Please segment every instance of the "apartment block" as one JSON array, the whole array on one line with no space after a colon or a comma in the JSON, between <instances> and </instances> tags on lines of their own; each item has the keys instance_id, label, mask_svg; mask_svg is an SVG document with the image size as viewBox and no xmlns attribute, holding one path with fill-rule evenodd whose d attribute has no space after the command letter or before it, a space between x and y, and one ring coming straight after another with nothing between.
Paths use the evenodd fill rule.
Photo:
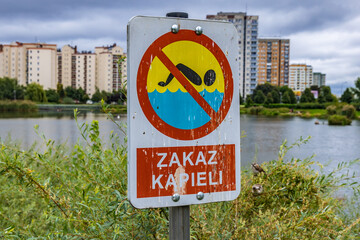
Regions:
<instances>
[{"instance_id":1,"label":"apartment block","mask_svg":"<svg viewBox=\"0 0 360 240\"><path fill-rule=\"evenodd\" d=\"M73 77L74 81L72 81L72 87L77 89L80 88L84 89L86 93L90 95L90 96L95 93L96 81L96 56L94 53L83 51L83 52L72 55Z\"/></svg>"},{"instance_id":2,"label":"apartment block","mask_svg":"<svg viewBox=\"0 0 360 240\"><path fill-rule=\"evenodd\" d=\"M283 86L289 84L289 67L290 45L290 39L265 39L261 38L263 39L258 39L258 84L269 83L276 86Z\"/></svg>"},{"instance_id":3,"label":"apartment block","mask_svg":"<svg viewBox=\"0 0 360 240\"><path fill-rule=\"evenodd\" d=\"M325 86L326 82L326 74L324 74L320 72L314 72L313 75L313 81L312 85L315 85L319 87L324 86Z\"/></svg>"},{"instance_id":4,"label":"apartment block","mask_svg":"<svg viewBox=\"0 0 360 240\"><path fill-rule=\"evenodd\" d=\"M207 15L206 19L213 20L222 20L232 22L237 30L239 36L239 40L238 44L239 48L239 70L240 92L241 96L246 96L252 93L255 88L257 84L257 72L258 74L257 65L258 27L258 16L250 16L243 12L220 12L215 15Z\"/></svg>"},{"instance_id":5,"label":"apartment block","mask_svg":"<svg viewBox=\"0 0 360 240\"><path fill-rule=\"evenodd\" d=\"M97 88L101 91L113 92L122 88L127 79L127 66L126 55L123 51L123 49L115 44L108 46L96 47L95 52L87 51L78 52L76 46L65 45L59 50L55 44L31 43L25 43L15 42L7 45L0 45L0 77L8 77L16 79L20 85L26 85L32 83L37 83L41 85L46 89L56 89L58 83L62 84L64 88L70 86L74 88L83 88L88 95L92 95Z\"/></svg>"},{"instance_id":6,"label":"apartment block","mask_svg":"<svg viewBox=\"0 0 360 240\"><path fill-rule=\"evenodd\" d=\"M115 44L110 46L96 47L95 52L97 58L96 75L97 81L96 79L96 84L100 91L104 90L110 92L114 90L116 91L122 88L126 80L126 74L127 68L126 61L122 61L122 59L127 56L123 53L123 49Z\"/></svg>"},{"instance_id":7,"label":"apartment block","mask_svg":"<svg viewBox=\"0 0 360 240\"><path fill-rule=\"evenodd\" d=\"M75 71L72 57L77 51L76 47L73 47L69 45L66 45L61 48L57 50L57 66L58 64L57 82L61 84L65 87L70 86L75 87Z\"/></svg>"},{"instance_id":8,"label":"apartment block","mask_svg":"<svg viewBox=\"0 0 360 240\"><path fill-rule=\"evenodd\" d=\"M304 64L291 64L290 67L290 71L289 88L290 88L294 91L298 92L302 92L307 88L309 88L312 84L313 86L313 70L312 66Z\"/></svg>"},{"instance_id":9,"label":"apartment block","mask_svg":"<svg viewBox=\"0 0 360 240\"><path fill-rule=\"evenodd\" d=\"M0 77L8 77L17 79L20 85L25 85L31 83L37 83L41 85L46 89L52 88L56 87L56 74L57 70L56 59L56 45L52 44L36 43L27 43L15 42L8 45L1 45L0 50Z\"/></svg>"}]
</instances>

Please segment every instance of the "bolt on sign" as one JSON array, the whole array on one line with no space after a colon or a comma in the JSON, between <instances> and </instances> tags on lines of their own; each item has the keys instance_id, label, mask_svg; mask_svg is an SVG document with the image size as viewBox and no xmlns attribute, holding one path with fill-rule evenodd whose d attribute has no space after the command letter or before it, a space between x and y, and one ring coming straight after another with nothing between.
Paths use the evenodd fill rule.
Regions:
<instances>
[{"instance_id":1,"label":"bolt on sign","mask_svg":"<svg viewBox=\"0 0 360 240\"><path fill-rule=\"evenodd\" d=\"M131 203L137 208L170 207L233 200L240 194L240 136L238 34L233 24L226 22L138 16L131 19L128 24L128 185L128 196Z\"/></svg>"}]
</instances>

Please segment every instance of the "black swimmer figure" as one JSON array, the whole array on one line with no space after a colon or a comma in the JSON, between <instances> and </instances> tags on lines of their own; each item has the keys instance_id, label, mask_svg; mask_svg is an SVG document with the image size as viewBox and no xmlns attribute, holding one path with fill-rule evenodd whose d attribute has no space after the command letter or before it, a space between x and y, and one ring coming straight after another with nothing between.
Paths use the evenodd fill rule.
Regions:
<instances>
[{"instance_id":1,"label":"black swimmer figure","mask_svg":"<svg viewBox=\"0 0 360 240\"><path fill-rule=\"evenodd\" d=\"M180 63L175 66L185 75L186 78L194 84L198 86L199 86L202 84L202 80L200 76L194 71L188 67L183 64ZM205 73L204 80L205 85L210 86L215 82L216 75L214 70L209 70ZM173 74L170 73L166 81L167 82L162 81L158 83L158 85L164 87L168 85L172 80L174 78Z\"/></svg>"}]
</instances>

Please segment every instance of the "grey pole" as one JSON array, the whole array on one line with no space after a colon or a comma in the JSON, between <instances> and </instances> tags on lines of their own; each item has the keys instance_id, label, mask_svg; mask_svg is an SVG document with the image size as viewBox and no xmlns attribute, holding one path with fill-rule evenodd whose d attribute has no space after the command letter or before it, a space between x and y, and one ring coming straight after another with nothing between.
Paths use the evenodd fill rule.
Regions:
<instances>
[{"instance_id":1,"label":"grey pole","mask_svg":"<svg viewBox=\"0 0 360 240\"><path fill-rule=\"evenodd\" d=\"M189 240L190 238L190 206L182 206L178 207L170 207L169 210L169 239L172 240Z\"/></svg>"}]
</instances>

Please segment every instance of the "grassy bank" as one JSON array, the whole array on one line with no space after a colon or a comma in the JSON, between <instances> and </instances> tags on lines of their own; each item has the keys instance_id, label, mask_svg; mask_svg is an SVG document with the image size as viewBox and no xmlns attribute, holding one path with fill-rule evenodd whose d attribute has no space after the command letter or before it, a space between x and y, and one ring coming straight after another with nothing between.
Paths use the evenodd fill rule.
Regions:
<instances>
[{"instance_id":1,"label":"grassy bank","mask_svg":"<svg viewBox=\"0 0 360 240\"><path fill-rule=\"evenodd\" d=\"M88 144L84 146L76 144L71 150L44 137L45 150L39 151L34 147L27 151L22 150L15 144L2 142L0 156L0 239L26 239L30 238L51 239L168 239L168 209L153 209L139 210L132 207L127 199L127 153L125 147L114 144L121 141L105 140L114 143L106 149L104 143L99 137L99 125L96 120L91 123L78 126L82 136ZM267 174L256 176L246 170L242 170L242 184L240 196L234 201L191 206L191 234L194 239L317 239L331 238L358 239L360 235L359 208L350 209L353 214L342 214L346 209L346 202L332 197L334 191L349 186L359 189L359 184L353 182L355 177L339 174L335 171L325 174L318 174L309 166L314 163L309 159L287 159L286 154L289 149L299 144L289 145L285 142L280 148L278 158L262 165ZM251 188L255 184L262 184L264 190L263 194L254 195ZM359 163L355 162L339 164L339 170ZM111 140L117 136L110 136Z\"/></svg>"},{"instance_id":2,"label":"grassy bank","mask_svg":"<svg viewBox=\"0 0 360 240\"><path fill-rule=\"evenodd\" d=\"M11 100L7 100L3 101L0 101L0 112L33 112L38 110L38 108L36 104L34 102L26 100L15 100L9 101Z\"/></svg>"},{"instance_id":3,"label":"grassy bank","mask_svg":"<svg viewBox=\"0 0 360 240\"><path fill-rule=\"evenodd\" d=\"M284 107L282 108L269 108L262 106L257 106L247 107L241 106L240 109L240 113L243 114L261 115L266 116L278 116L289 117L294 116L306 118L328 119L331 115L327 109L293 109ZM353 119L360 120L360 111L356 111L354 115L348 119ZM337 112L331 113L341 115L341 106L340 106Z\"/></svg>"},{"instance_id":4,"label":"grassy bank","mask_svg":"<svg viewBox=\"0 0 360 240\"><path fill-rule=\"evenodd\" d=\"M125 105L113 105L109 104L107 105L103 103L97 103L95 104L39 104L37 105L39 110L42 111L59 111L57 112L66 111L75 111L73 110L77 109L80 111L103 111L102 105L106 106L107 112L110 112L114 114L126 114L127 110L127 106Z\"/></svg>"}]
</instances>

